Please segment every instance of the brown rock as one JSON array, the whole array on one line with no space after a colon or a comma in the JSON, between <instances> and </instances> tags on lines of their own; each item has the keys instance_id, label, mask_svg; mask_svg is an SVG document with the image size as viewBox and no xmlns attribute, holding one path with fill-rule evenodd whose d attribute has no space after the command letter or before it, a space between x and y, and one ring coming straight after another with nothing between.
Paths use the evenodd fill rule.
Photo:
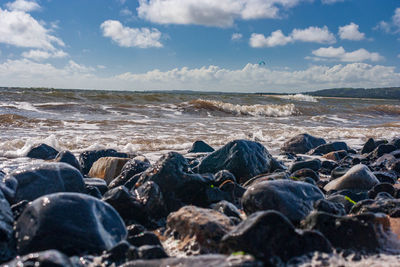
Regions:
<instances>
[{"instance_id":1,"label":"brown rock","mask_svg":"<svg viewBox=\"0 0 400 267\"><path fill-rule=\"evenodd\" d=\"M129 159L128 158L110 157L103 157L99 159L98 159L92 166L88 174L89 177L98 178L104 179L108 185L113 179L119 175L122 169L122 168Z\"/></svg>"},{"instance_id":2,"label":"brown rock","mask_svg":"<svg viewBox=\"0 0 400 267\"><path fill-rule=\"evenodd\" d=\"M347 155L347 151L343 150L338 150L340 151L336 151L330 152L322 156L322 157L326 159L331 160L337 161L342 159L343 158Z\"/></svg>"}]
</instances>

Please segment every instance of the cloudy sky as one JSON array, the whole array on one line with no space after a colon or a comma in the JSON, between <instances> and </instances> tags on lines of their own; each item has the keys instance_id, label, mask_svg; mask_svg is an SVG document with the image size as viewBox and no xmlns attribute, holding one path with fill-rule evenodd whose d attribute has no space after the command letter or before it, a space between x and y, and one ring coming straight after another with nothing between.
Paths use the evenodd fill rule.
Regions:
<instances>
[{"instance_id":1,"label":"cloudy sky","mask_svg":"<svg viewBox=\"0 0 400 267\"><path fill-rule=\"evenodd\" d=\"M71 0L67 1L47 0L24 0L8 1L0 0L0 86L76 88L125 90L185 90L256 92L295 92L336 87L377 87L400 86L400 0L394 0L95 0Z\"/></svg>"}]
</instances>

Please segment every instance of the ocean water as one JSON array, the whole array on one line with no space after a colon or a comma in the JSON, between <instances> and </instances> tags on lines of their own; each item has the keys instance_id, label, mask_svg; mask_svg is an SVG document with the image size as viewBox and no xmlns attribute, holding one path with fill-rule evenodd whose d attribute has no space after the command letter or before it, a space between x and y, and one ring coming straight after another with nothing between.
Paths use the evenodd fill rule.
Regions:
<instances>
[{"instance_id":1,"label":"ocean water","mask_svg":"<svg viewBox=\"0 0 400 267\"><path fill-rule=\"evenodd\" d=\"M301 95L275 95L184 92L132 92L40 89L4 89L0 90L0 169L6 172L30 161L24 157L31 147L40 143L45 143L59 150L69 150L78 156L82 151L94 149L113 148L122 152L140 152L154 162L164 153L168 151L186 152L195 140L202 140L217 149L233 139L248 139L260 142L274 155L279 158L280 148L285 141L298 134L305 133L324 138L328 141L344 141L353 148L361 148L364 142L370 137L389 140L400 135L400 101L363 99L323 98ZM332 265L353 266L397 266L400 257L395 255L377 255L354 261L350 258L336 254L325 257L317 256L311 260L305 260L302 266L328 266Z\"/></svg>"}]
</instances>

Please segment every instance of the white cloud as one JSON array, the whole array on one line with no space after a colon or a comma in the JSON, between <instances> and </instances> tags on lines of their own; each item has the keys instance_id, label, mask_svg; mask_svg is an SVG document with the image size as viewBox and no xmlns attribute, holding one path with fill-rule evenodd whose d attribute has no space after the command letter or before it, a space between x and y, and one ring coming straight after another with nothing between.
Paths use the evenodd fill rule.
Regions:
<instances>
[{"instance_id":1,"label":"white cloud","mask_svg":"<svg viewBox=\"0 0 400 267\"><path fill-rule=\"evenodd\" d=\"M307 0L217 0L139 0L139 6L137 9L139 17L155 23L164 24L191 24L207 26L227 27L231 27L236 19L243 19L245 20L267 18L279 18L281 9L285 9L293 7L299 3Z\"/></svg>"},{"instance_id":2,"label":"white cloud","mask_svg":"<svg viewBox=\"0 0 400 267\"><path fill-rule=\"evenodd\" d=\"M322 0L320 1L324 4L333 4L339 2L343 2L346 0Z\"/></svg>"},{"instance_id":3,"label":"white cloud","mask_svg":"<svg viewBox=\"0 0 400 267\"><path fill-rule=\"evenodd\" d=\"M231 40L236 41L242 39L243 35L239 33L233 33L231 37Z\"/></svg>"},{"instance_id":4,"label":"white cloud","mask_svg":"<svg viewBox=\"0 0 400 267\"><path fill-rule=\"evenodd\" d=\"M142 48L157 47L161 47L163 46L160 40L161 36L161 32L153 27L152 29L146 28L132 28L123 26L119 21L113 20L108 20L103 22L100 27L103 32L103 36L111 38L114 41L120 46L125 47L137 47Z\"/></svg>"},{"instance_id":5,"label":"white cloud","mask_svg":"<svg viewBox=\"0 0 400 267\"><path fill-rule=\"evenodd\" d=\"M400 7L398 8L396 8L393 16L392 17L390 22L382 21L381 21L372 29L376 30L380 30L386 33L399 33L400 31Z\"/></svg>"},{"instance_id":6,"label":"white cloud","mask_svg":"<svg viewBox=\"0 0 400 267\"><path fill-rule=\"evenodd\" d=\"M26 52L24 52L22 53L22 57L31 59L36 60L43 60L51 58L64 58L68 56L69 55L65 52L61 50L48 51L40 50L30 50Z\"/></svg>"},{"instance_id":7,"label":"white cloud","mask_svg":"<svg viewBox=\"0 0 400 267\"><path fill-rule=\"evenodd\" d=\"M266 37L262 34L252 33L250 40L250 46L259 48L262 47L268 47L281 46L298 41L303 42L328 43L332 43L336 42L336 39L326 26L321 28L317 27L309 27L305 29L294 29L290 35L286 36L279 30L272 32L270 36Z\"/></svg>"},{"instance_id":8,"label":"white cloud","mask_svg":"<svg viewBox=\"0 0 400 267\"><path fill-rule=\"evenodd\" d=\"M5 5L9 10L14 11L30 12L33 11L38 10L40 9L40 5L35 1L34 0L30 1L22 0L15 0L17 1L6 3Z\"/></svg>"},{"instance_id":9,"label":"white cloud","mask_svg":"<svg viewBox=\"0 0 400 267\"><path fill-rule=\"evenodd\" d=\"M120 13L121 15L126 16L133 16L132 10L131 12L128 8L125 8L121 10Z\"/></svg>"},{"instance_id":10,"label":"white cloud","mask_svg":"<svg viewBox=\"0 0 400 267\"><path fill-rule=\"evenodd\" d=\"M69 88L113 89L130 90L163 90L184 89L222 91L235 91L252 92L259 91L292 92L333 87L382 87L397 86L400 82L400 73L396 71L396 67L376 65L361 63L340 64L329 67L325 66L312 66L305 69L295 70L276 70L265 67L260 67L256 64L248 64L240 69L226 69L215 66L208 66L192 69L185 67L165 71L154 70L138 74L128 72L110 77L104 77L96 76L93 68L70 61L66 66L58 68L50 64L39 63L26 59L21 60L8 60L0 64L0 85L5 86L15 86Z\"/></svg>"},{"instance_id":11,"label":"white cloud","mask_svg":"<svg viewBox=\"0 0 400 267\"><path fill-rule=\"evenodd\" d=\"M359 25L356 24L352 22L350 24L340 27L339 26L339 31L338 33L341 39L344 39L357 41L365 39L365 34L360 32L359 29Z\"/></svg>"},{"instance_id":12,"label":"white cloud","mask_svg":"<svg viewBox=\"0 0 400 267\"><path fill-rule=\"evenodd\" d=\"M376 62L384 59L379 53L372 52L372 53L363 48L350 52L346 52L342 46L337 48L331 46L326 48L320 48L316 50L312 51L312 54L317 57L315 59L319 60L324 59L332 59L344 62L354 62L371 61Z\"/></svg>"},{"instance_id":13,"label":"white cloud","mask_svg":"<svg viewBox=\"0 0 400 267\"><path fill-rule=\"evenodd\" d=\"M20 47L26 47L37 48L45 50L55 50L54 44L61 46L65 46L62 40L50 34L50 31L42 26L40 23L28 14L24 12L20 11L14 11L2 10L0 7L0 43L4 43Z\"/></svg>"}]
</instances>

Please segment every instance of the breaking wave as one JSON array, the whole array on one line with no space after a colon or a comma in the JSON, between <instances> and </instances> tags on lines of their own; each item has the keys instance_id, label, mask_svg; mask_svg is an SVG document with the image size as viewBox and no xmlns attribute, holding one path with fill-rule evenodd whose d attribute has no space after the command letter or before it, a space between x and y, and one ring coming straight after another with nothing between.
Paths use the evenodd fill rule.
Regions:
<instances>
[{"instance_id":1,"label":"breaking wave","mask_svg":"<svg viewBox=\"0 0 400 267\"><path fill-rule=\"evenodd\" d=\"M283 99L299 101L310 102L318 102L318 100L314 97L309 95L299 94L295 94L293 95L288 95L278 96L278 98L282 98Z\"/></svg>"}]
</instances>

